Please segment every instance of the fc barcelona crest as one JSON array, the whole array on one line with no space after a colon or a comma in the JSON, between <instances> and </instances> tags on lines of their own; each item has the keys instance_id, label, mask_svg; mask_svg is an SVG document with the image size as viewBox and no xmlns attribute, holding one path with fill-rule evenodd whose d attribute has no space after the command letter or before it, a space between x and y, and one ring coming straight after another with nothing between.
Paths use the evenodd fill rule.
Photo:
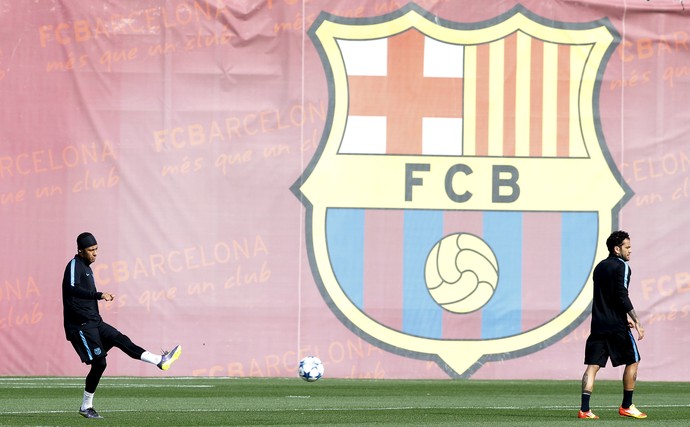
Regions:
<instances>
[{"instance_id":1,"label":"fc barcelona crest","mask_svg":"<svg viewBox=\"0 0 690 427\"><path fill-rule=\"evenodd\" d=\"M598 95L606 62L620 39L607 20L572 24L542 19L520 6L489 21L469 24L442 20L411 4L393 13L375 18L341 18L323 13L308 31L323 61L329 87L329 114L318 152L292 190L307 206L306 233L312 271L324 298L340 320L361 337L388 350L408 356L435 360L451 376L468 377L486 361L520 356L543 348L562 338L588 315L591 299L591 274L594 262L607 256L602 243L616 225L618 210L632 196L607 151L599 120Z\"/></svg>"}]
</instances>

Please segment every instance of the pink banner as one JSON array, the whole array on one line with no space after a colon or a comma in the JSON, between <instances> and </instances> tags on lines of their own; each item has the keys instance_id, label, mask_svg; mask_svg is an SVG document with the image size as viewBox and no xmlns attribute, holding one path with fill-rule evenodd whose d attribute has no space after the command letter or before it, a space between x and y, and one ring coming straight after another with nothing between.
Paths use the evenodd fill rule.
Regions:
<instances>
[{"instance_id":1,"label":"pink banner","mask_svg":"<svg viewBox=\"0 0 690 427\"><path fill-rule=\"evenodd\" d=\"M196 376L294 376L300 357L317 354L325 363L326 377L377 378L579 379L583 369L584 343L589 331L592 269L606 254L604 240L614 228L630 232L632 245L630 297L648 332L640 343L640 380L689 380L684 351L690 344L690 275L684 238L690 217L684 213L690 199L690 45L686 5L678 0L630 1L389 1L76 0L18 1L0 4L0 213L3 242L0 253L0 375L83 375L86 371L62 331L61 281L65 265L76 253L76 235L87 230L97 237L100 252L93 266L97 289L115 294L115 301L99 303L103 318L150 352L182 343L184 353L169 374ZM159 376L158 370L112 349L107 375ZM450 288L466 266L479 284ZM618 380L621 371L607 368L599 376Z\"/></svg>"}]
</instances>

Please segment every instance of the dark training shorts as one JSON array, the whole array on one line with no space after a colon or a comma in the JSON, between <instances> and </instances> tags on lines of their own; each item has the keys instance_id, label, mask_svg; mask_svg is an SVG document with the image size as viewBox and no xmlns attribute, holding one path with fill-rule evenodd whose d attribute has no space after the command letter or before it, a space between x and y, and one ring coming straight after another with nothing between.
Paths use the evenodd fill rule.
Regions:
<instances>
[{"instance_id":1,"label":"dark training shorts","mask_svg":"<svg viewBox=\"0 0 690 427\"><path fill-rule=\"evenodd\" d=\"M117 329L105 323L101 323L98 327L81 329L72 333L70 337L70 341L75 350L78 354L82 362L90 365L95 359L105 357L107 353L113 346L112 342L120 333Z\"/></svg>"},{"instance_id":2,"label":"dark training shorts","mask_svg":"<svg viewBox=\"0 0 690 427\"><path fill-rule=\"evenodd\" d=\"M589 365L598 365L601 367L605 367L610 357L613 366L628 365L633 364L641 360L636 343L631 331L627 331L605 334L590 334L586 343L584 364Z\"/></svg>"}]
</instances>

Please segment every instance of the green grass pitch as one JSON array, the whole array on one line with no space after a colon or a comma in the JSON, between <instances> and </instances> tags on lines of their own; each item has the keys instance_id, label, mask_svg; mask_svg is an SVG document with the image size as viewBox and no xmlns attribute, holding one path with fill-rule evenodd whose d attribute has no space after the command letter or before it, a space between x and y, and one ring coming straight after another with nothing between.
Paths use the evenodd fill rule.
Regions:
<instances>
[{"instance_id":1,"label":"green grass pitch","mask_svg":"<svg viewBox=\"0 0 690 427\"><path fill-rule=\"evenodd\" d=\"M626 419L616 413L622 397L621 382L605 381L597 382L591 408L602 418L598 420L578 420L576 416L579 405L580 381L491 381L469 380L351 380L325 378L310 384L297 378L257 379L253 378L157 378L103 377L93 404L105 419L89 420L77 415L83 389L83 378L0 377L0 426L224 426L241 425L250 426L311 425L334 426L343 425L362 426L366 425L413 426L502 425L548 426L593 423L601 425L622 425L632 423L663 426L690 425L690 383L639 382L634 399L637 406L650 416L645 420Z\"/></svg>"}]
</instances>

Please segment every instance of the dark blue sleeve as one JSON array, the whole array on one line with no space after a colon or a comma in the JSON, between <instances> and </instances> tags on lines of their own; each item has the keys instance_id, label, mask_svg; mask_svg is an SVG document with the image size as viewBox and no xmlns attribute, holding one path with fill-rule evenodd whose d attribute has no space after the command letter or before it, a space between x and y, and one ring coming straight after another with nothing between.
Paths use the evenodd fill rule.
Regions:
<instances>
[{"instance_id":1,"label":"dark blue sleeve","mask_svg":"<svg viewBox=\"0 0 690 427\"><path fill-rule=\"evenodd\" d=\"M634 308L629 296L628 289L630 274L629 266L625 262L620 262L615 271L615 286L614 290L617 301L617 304L626 314Z\"/></svg>"},{"instance_id":2,"label":"dark blue sleeve","mask_svg":"<svg viewBox=\"0 0 690 427\"><path fill-rule=\"evenodd\" d=\"M84 283L85 273L83 265L75 259L72 259L66 268L63 280L63 292L73 297L92 300L98 300L101 298L102 294L96 291L95 286L91 287Z\"/></svg>"}]
</instances>

